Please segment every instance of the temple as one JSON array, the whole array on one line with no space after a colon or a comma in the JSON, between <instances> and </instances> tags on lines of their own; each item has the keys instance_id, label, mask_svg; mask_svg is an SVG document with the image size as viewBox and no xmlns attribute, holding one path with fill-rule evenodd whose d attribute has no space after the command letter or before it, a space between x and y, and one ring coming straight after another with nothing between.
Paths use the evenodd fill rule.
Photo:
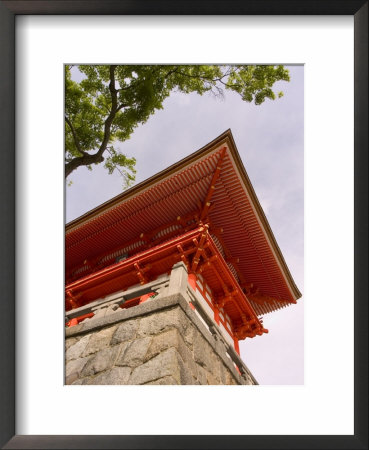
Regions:
<instances>
[{"instance_id":1,"label":"temple","mask_svg":"<svg viewBox=\"0 0 369 450\"><path fill-rule=\"evenodd\" d=\"M65 247L66 260L65 283L66 338L78 339L110 329L109 341L100 352L114 349L124 341L116 336L124 334L124 321L149 317L155 322L155 315L174 307L173 298L180 295L182 308L190 325L173 326L181 336L175 338L188 344L181 363L188 357L194 358L197 365L185 378L171 374L152 376L152 380L165 380L158 384L257 384L239 357L239 340L260 336L268 332L263 325L262 316L295 303L301 295L295 284L261 207L241 160L230 129L209 144L177 163L67 224ZM102 371L92 362L91 337L83 351L74 358L68 358L77 369L69 369L69 384L144 384L151 382L137 376L138 368L160 356L160 351L151 354L152 340L147 342L147 350L136 350L142 352L142 360L131 363L133 356L124 358L116 353ZM223 358L224 375L211 375L212 369L208 367L206 374L198 375L199 367L206 367L195 354L194 343L186 341L185 330L191 326L197 330L217 358ZM153 339L168 329L165 325L151 334L137 326L136 334L131 338L130 345L149 336ZM216 349L220 341L223 345L226 359ZM110 379L106 373L117 373L121 374ZM167 352L168 340L161 351ZM75 340L69 348L76 347ZM136 372L136 383L132 378Z\"/></svg>"}]
</instances>

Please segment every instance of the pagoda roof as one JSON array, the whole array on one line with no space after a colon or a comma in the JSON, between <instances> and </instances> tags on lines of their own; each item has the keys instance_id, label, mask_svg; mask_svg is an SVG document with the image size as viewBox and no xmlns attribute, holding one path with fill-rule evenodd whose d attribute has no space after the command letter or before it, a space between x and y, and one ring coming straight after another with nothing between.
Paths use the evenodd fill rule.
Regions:
<instances>
[{"instance_id":1,"label":"pagoda roof","mask_svg":"<svg viewBox=\"0 0 369 450\"><path fill-rule=\"evenodd\" d=\"M175 224L176 218L189 217L195 212L196 218L200 221L206 217L211 223L211 229L221 230L221 241L236 264L238 275L248 283L250 299L258 316L295 302L301 295L292 277L253 188L236 147L231 131L227 130L213 141L187 157L70 222L66 226L66 271L117 247L119 243L133 242L146 234L159 229L167 224Z\"/></svg>"}]
</instances>

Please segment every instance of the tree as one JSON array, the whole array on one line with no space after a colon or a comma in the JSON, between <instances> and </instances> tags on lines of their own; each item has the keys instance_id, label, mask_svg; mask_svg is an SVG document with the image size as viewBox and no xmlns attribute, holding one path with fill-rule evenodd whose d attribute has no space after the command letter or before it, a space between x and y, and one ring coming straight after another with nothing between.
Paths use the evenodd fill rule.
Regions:
<instances>
[{"instance_id":1,"label":"tree","mask_svg":"<svg viewBox=\"0 0 369 450\"><path fill-rule=\"evenodd\" d=\"M275 82L282 80L289 81L289 71L282 66L250 65L218 66L214 65L181 65L177 66L163 65L148 66L142 65L83 65L77 67L84 77L79 83L71 79L71 66L65 66L65 178L80 166L87 166L90 170L92 164L104 163L105 168L111 173L116 169L123 175L127 186L135 179L135 159L124 156L114 145L115 141L127 141L136 127L146 122L155 111L163 108L163 102L174 90L187 94L193 92L200 94L209 93L221 98L227 89L239 94L242 100L260 105L268 98L272 100L283 95L282 91L276 95L272 88Z\"/></svg>"}]
</instances>

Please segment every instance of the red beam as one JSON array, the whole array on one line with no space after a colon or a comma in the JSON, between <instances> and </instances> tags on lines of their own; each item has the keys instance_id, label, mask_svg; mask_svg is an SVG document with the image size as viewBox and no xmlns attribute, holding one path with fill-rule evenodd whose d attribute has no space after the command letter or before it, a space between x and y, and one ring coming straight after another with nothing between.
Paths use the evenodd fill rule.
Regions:
<instances>
[{"instance_id":1,"label":"red beam","mask_svg":"<svg viewBox=\"0 0 369 450\"><path fill-rule=\"evenodd\" d=\"M174 238L153 248L146 250L109 267L101 270L100 271L89 275L71 283L66 286L66 293L69 289L72 293L93 287L103 282L110 281L122 275L130 269L134 267L133 264L139 261L143 263L148 262L153 258L158 257L166 251L179 244L191 243L194 237L199 237L204 228L200 227L187 233L179 237Z\"/></svg>"},{"instance_id":2,"label":"red beam","mask_svg":"<svg viewBox=\"0 0 369 450\"><path fill-rule=\"evenodd\" d=\"M127 248L141 241L143 242L135 248L135 254L136 254L159 244L159 243L179 234L181 230L177 229L155 238L160 232L165 230L174 225L180 225L182 228L182 233L199 226L198 221L199 215L197 211L192 211L192 212L181 217L179 216L167 223L156 228L148 233L142 233L134 238L118 245L99 255L84 261L82 265L80 264L70 269L67 269L66 278L68 283L75 279L76 275L73 274L85 265L89 266L86 271L81 272L82 274L87 272L89 275L96 268L99 270L110 265L115 262L115 256L110 256L118 252L122 252ZM194 219L196 223L189 225L186 223ZM103 262L101 261L105 258L108 258Z\"/></svg>"},{"instance_id":3,"label":"red beam","mask_svg":"<svg viewBox=\"0 0 369 450\"><path fill-rule=\"evenodd\" d=\"M200 217L200 221L204 220L208 213L210 205L210 201L214 191L216 182L219 177L221 169L221 166L225 155L226 149L226 147L223 147L220 153L220 156L218 160L217 165L215 169L214 174L210 183L210 185L205 199Z\"/></svg>"}]
</instances>

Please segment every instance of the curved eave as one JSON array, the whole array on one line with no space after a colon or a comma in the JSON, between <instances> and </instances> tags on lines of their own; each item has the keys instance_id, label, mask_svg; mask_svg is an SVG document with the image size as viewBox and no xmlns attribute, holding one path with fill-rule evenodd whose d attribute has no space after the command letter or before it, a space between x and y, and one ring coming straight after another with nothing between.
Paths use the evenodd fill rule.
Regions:
<instances>
[{"instance_id":1,"label":"curved eave","mask_svg":"<svg viewBox=\"0 0 369 450\"><path fill-rule=\"evenodd\" d=\"M296 300L302 296L294 281L262 208L237 150L231 131L228 130L199 150L155 175L129 189L74 220L70 222L66 225L66 234L73 234L73 232L79 230L92 221L103 214L109 214L109 210L113 209L119 205L143 193L155 185L177 173L213 152L217 151L221 146L225 145L228 150L239 178L254 211L255 216L272 252L288 287L291 293L291 297Z\"/></svg>"},{"instance_id":2,"label":"curved eave","mask_svg":"<svg viewBox=\"0 0 369 450\"><path fill-rule=\"evenodd\" d=\"M166 178L196 161L201 157L205 156L219 146L228 142L229 137L232 137L232 141L234 143L231 130L227 130L218 137L197 151L160 172L130 188L82 215L66 224L66 234L82 226L89 221L113 208L122 202L127 200L141 193Z\"/></svg>"},{"instance_id":3,"label":"curved eave","mask_svg":"<svg viewBox=\"0 0 369 450\"><path fill-rule=\"evenodd\" d=\"M266 235L283 272L292 290L296 300L302 296L302 295L295 283L281 251L274 235L264 212L260 203L241 159L231 132L229 129L227 132L229 143L229 148L234 159L244 184L248 192L252 204L255 209L256 214L260 221L265 234Z\"/></svg>"}]
</instances>

